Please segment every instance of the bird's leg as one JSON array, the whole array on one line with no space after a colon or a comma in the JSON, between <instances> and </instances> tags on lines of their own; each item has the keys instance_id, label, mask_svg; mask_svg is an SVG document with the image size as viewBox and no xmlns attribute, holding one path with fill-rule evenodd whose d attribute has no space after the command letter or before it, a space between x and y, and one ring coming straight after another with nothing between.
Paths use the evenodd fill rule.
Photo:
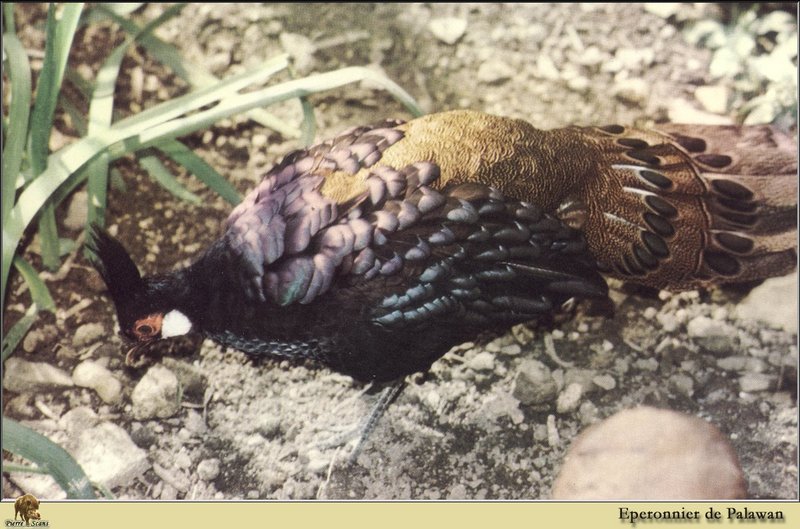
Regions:
<instances>
[{"instance_id":1,"label":"bird's leg","mask_svg":"<svg viewBox=\"0 0 800 529\"><path fill-rule=\"evenodd\" d=\"M358 439L357 443L349 457L349 463L352 464L356 461L370 435L374 430L391 403L396 399L405 387L406 383L404 377L387 385L382 388L375 403L372 407L369 412L356 427L325 442L324 445L327 448L339 446L354 438Z\"/></svg>"},{"instance_id":2,"label":"bird's leg","mask_svg":"<svg viewBox=\"0 0 800 529\"><path fill-rule=\"evenodd\" d=\"M358 429L359 434L358 441L353 451L350 455L349 460L350 464L355 463L368 438L391 403L396 399L406 386L405 377L393 382L382 389L375 404L368 414L364 419Z\"/></svg>"}]
</instances>

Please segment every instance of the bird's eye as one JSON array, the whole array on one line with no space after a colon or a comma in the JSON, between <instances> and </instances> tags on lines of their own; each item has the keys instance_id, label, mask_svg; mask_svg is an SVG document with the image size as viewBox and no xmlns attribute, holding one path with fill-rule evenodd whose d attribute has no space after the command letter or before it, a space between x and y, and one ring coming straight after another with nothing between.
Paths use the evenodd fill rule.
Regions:
<instances>
[{"instance_id":1,"label":"bird's eye","mask_svg":"<svg viewBox=\"0 0 800 529\"><path fill-rule=\"evenodd\" d=\"M151 335L153 333L153 329L150 325L144 324L137 326L136 329L137 333L147 336Z\"/></svg>"}]
</instances>

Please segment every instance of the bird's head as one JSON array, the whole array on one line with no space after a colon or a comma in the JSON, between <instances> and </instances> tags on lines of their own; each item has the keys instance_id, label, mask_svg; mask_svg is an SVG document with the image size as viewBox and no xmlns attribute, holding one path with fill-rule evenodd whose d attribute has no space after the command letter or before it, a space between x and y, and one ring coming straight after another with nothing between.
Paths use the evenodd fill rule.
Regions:
<instances>
[{"instance_id":1,"label":"bird's head","mask_svg":"<svg viewBox=\"0 0 800 529\"><path fill-rule=\"evenodd\" d=\"M193 328L189 318L175 306L174 296L170 296L169 276L143 278L130 256L121 243L101 228L93 225L87 246L93 255L92 262L102 277L115 306L121 334L134 343L134 347L128 353L126 361L130 364L138 363L138 357L143 347L158 340L186 334Z\"/></svg>"}]
</instances>

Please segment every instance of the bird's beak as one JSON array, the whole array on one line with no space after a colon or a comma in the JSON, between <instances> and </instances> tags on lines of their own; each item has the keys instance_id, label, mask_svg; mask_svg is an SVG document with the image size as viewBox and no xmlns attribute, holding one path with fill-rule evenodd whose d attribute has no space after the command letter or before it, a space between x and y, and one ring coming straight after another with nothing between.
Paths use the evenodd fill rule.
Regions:
<instances>
[{"instance_id":1,"label":"bird's beak","mask_svg":"<svg viewBox=\"0 0 800 529\"><path fill-rule=\"evenodd\" d=\"M150 346L154 344L157 340L143 342L135 344L126 354L125 363L128 367L139 368L150 366L156 363L160 358L156 355L147 354L152 352Z\"/></svg>"}]
</instances>

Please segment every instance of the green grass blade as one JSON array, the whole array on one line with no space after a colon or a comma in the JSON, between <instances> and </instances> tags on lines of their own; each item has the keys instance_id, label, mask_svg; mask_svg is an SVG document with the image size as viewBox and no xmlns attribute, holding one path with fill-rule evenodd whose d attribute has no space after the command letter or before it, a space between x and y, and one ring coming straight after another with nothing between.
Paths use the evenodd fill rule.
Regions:
<instances>
[{"instance_id":1,"label":"green grass blade","mask_svg":"<svg viewBox=\"0 0 800 529\"><path fill-rule=\"evenodd\" d=\"M39 310L55 311L55 304L48 289L35 270L27 261L18 256L13 259L15 265L28 287L33 302L24 316L11 328L3 339L2 346L2 358L3 362L10 355L27 333L36 319Z\"/></svg>"},{"instance_id":2,"label":"green grass blade","mask_svg":"<svg viewBox=\"0 0 800 529\"><path fill-rule=\"evenodd\" d=\"M2 153L2 220L4 225L10 211L13 206L16 193L16 185L24 153L27 136L31 96L31 71L27 55L21 43L15 35L7 33L3 35L3 45L7 55L8 73L11 86L11 98L8 117L8 127Z\"/></svg>"},{"instance_id":3,"label":"green grass blade","mask_svg":"<svg viewBox=\"0 0 800 529\"><path fill-rule=\"evenodd\" d=\"M23 317L14 324L5 334L2 341L2 361L4 362L16 348L28 332L38 317L38 312L35 306L31 306Z\"/></svg>"},{"instance_id":4,"label":"green grass blade","mask_svg":"<svg viewBox=\"0 0 800 529\"><path fill-rule=\"evenodd\" d=\"M264 81L276 73L286 68L288 64L288 55L280 55L269 60L262 64L260 68L232 76L214 85L205 87L150 108L133 116L124 119L114 124L113 129L120 130L123 135L128 137L132 136L143 130L190 112L196 111L205 106L216 103L227 96L237 95L239 90Z\"/></svg>"},{"instance_id":5,"label":"green grass blade","mask_svg":"<svg viewBox=\"0 0 800 529\"><path fill-rule=\"evenodd\" d=\"M210 188L231 204L235 205L241 202L241 197L234 187L219 173L211 166L200 157L182 143L176 140L169 140L154 146L176 162L181 165Z\"/></svg>"},{"instance_id":6,"label":"green grass blade","mask_svg":"<svg viewBox=\"0 0 800 529\"><path fill-rule=\"evenodd\" d=\"M123 148L127 150L147 148L166 138L176 138L207 127L225 117L243 112L257 106L264 106L336 88L355 82L367 80L380 84L396 98L415 116L421 115L422 111L411 96L395 83L382 75L363 67L349 67L338 70L314 75L243 94L237 94L227 97L211 108L164 122L154 124L145 130L142 123L136 123L134 127L123 126L128 124L126 119L111 127L127 137Z\"/></svg>"},{"instance_id":7,"label":"green grass blade","mask_svg":"<svg viewBox=\"0 0 800 529\"><path fill-rule=\"evenodd\" d=\"M43 66L37 83L34 107L31 117L29 152L32 174L34 178L44 171L47 163L48 149L53 122L53 118L69 52L83 5L82 3L66 4L62 6L60 16L56 14L56 6L52 2L49 7L46 28L45 56ZM50 269L57 269L59 262L59 252L58 235L53 204L46 204L40 213L39 230L43 265Z\"/></svg>"},{"instance_id":8,"label":"green grass blade","mask_svg":"<svg viewBox=\"0 0 800 529\"><path fill-rule=\"evenodd\" d=\"M140 39L139 43L157 60L171 69L195 89L204 88L215 85L220 82L218 78L204 70L201 66L190 63L184 59L175 47L162 41L152 34ZM246 115L258 123L279 133L286 138L298 138L301 134L297 128L262 109L255 108L248 111ZM138 26L132 21L105 10L107 16L122 27L128 33L134 35L139 32ZM103 11L105 6L99 4L97 11Z\"/></svg>"},{"instance_id":9,"label":"green grass blade","mask_svg":"<svg viewBox=\"0 0 800 529\"><path fill-rule=\"evenodd\" d=\"M70 499L94 499L95 495L93 491L88 478L78 463L61 447L37 432L20 424L12 419L2 416L2 448L18 455L34 463L41 469L52 475Z\"/></svg>"},{"instance_id":10,"label":"green grass blade","mask_svg":"<svg viewBox=\"0 0 800 529\"><path fill-rule=\"evenodd\" d=\"M200 197L186 189L154 154L140 156L139 161L140 165L145 168L155 181L165 189L176 197L192 204L197 205L201 203Z\"/></svg>"},{"instance_id":11,"label":"green grass blade","mask_svg":"<svg viewBox=\"0 0 800 529\"><path fill-rule=\"evenodd\" d=\"M14 264L20 273L29 288L33 302L37 306L39 310L43 310L54 311L56 306L54 301L50 294L49 290L32 265L31 265L21 257L18 256L14 258Z\"/></svg>"},{"instance_id":12,"label":"green grass blade","mask_svg":"<svg viewBox=\"0 0 800 529\"><path fill-rule=\"evenodd\" d=\"M9 35L15 35L16 33L14 17L14 2L3 2L3 14L5 25L4 32ZM5 34L3 38L5 39Z\"/></svg>"}]
</instances>

